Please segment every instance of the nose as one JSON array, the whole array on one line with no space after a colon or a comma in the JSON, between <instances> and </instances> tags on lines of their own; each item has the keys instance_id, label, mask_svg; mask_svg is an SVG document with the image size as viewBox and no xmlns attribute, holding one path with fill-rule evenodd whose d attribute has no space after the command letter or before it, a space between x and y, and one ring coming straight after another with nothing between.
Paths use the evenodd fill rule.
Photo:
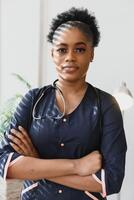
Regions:
<instances>
[{"instance_id":1,"label":"nose","mask_svg":"<svg viewBox=\"0 0 134 200\"><path fill-rule=\"evenodd\" d=\"M68 62L73 62L77 59L76 58L73 51L71 50L69 51L68 52L66 55L65 61Z\"/></svg>"}]
</instances>

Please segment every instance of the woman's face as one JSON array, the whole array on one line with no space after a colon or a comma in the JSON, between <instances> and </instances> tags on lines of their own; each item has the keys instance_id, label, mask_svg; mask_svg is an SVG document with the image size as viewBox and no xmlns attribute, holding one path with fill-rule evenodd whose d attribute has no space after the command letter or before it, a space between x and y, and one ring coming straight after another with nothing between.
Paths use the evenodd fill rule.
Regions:
<instances>
[{"instance_id":1,"label":"woman's face","mask_svg":"<svg viewBox=\"0 0 134 200\"><path fill-rule=\"evenodd\" d=\"M56 68L58 75L59 80L70 81L72 82L80 80L85 80L86 74L90 63L93 59L94 50L91 43L90 43L89 39L87 39L86 35L77 28L71 28L63 31L59 33L59 34L54 42L52 50L52 56L53 60L56 65Z\"/></svg>"}]
</instances>

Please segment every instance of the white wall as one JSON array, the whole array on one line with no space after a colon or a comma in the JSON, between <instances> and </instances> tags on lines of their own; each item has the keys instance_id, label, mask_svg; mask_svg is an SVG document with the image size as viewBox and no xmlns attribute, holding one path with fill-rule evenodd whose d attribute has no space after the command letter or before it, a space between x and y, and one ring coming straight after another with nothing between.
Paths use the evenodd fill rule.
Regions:
<instances>
[{"instance_id":1,"label":"white wall","mask_svg":"<svg viewBox=\"0 0 134 200\"><path fill-rule=\"evenodd\" d=\"M0 7L1 10L0 15L0 100L4 100L19 90L23 90L22 86L16 82L10 73L14 72L19 73L35 86L41 85L52 82L56 77L55 72L55 68L50 56L50 47L46 42L46 35L48 32L49 24L51 20L57 13L65 10L73 6L80 7L86 7L95 13L99 23L102 37L99 47L95 51L95 58L90 68L87 80L98 87L112 93L115 88L117 88L122 80L126 81L128 86L134 95L133 67L134 63L133 55L134 49L134 41L133 37L134 33L133 21L134 15L133 11L134 9L134 0L115 0L109 1L105 0L101 1L95 0L58 0L54 1L50 0L0 0ZM121 200L131 200L133 199L134 161L133 157L134 147L134 134L133 136L134 129L133 125L134 113L134 107L125 112L124 119L127 140L128 142L128 147L126 171L126 175L121 194ZM111 199L115 200L116 198Z\"/></svg>"},{"instance_id":2,"label":"white wall","mask_svg":"<svg viewBox=\"0 0 134 200\"><path fill-rule=\"evenodd\" d=\"M89 73L87 79L91 83L110 93L120 85L121 81L126 81L129 88L134 96L134 68L133 70L134 62L133 56L134 48L134 28L133 24L134 12L134 0L115 0L109 1L105 0L101 1L95 0L58 0L56 2L56 6L53 6L54 2L53 0L49 0L44 7L45 11L47 6L47 18L44 18L46 24L45 28L45 34L47 34L49 26L48 25L53 17L58 13L67 9L73 6L80 7L85 7L94 12L98 20L100 26L101 36L101 41L99 47L95 51L95 57L94 61L90 67ZM134 128L133 124L134 114L134 106L131 109L125 112L124 117L124 121L128 146L127 160L126 167L126 176L123 185L121 194L121 200L133 200L133 195L134 183L133 185L134 175L133 171L134 167L134 161L133 157L134 147ZM55 68L52 62L50 55L50 49L48 45L44 46L46 54L45 55L44 66L46 73L44 73L44 78L42 79L44 83L51 83L56 77L55 72ZM117 199L116 195L108 199L116 200Z\"/></svg>"},{"instance_id":3,"label":"white wall","mask_svg":"<svg viewBox=\"0 0 134 200\"><path fill-rule=\"evenodd\" d=\"M40 0L1 0L1 10L0 39L0 45L1 53L0 58L1 56L0 67L1 97L1 101L2 101L8 98L21 89L21 93L25 91L22 86L10 73L19 73L28 81L34 86L38 86L39 68L39 59L40 37Z\"/></svg>"},{"instance_id":4,"label":"white wall","mask_svg":"<svg viewBox=\"0 0 134 200\"><path fill-rule=\"evenodd\" d=\"M0 76L1 74L1 44L0 46ZM0 3L0 25L1 23L1 1ZM1 42L1 24L0 26L0 44ZM0 79L0 97L1 95L1 77Z\"/></svg>"}]
</instances>

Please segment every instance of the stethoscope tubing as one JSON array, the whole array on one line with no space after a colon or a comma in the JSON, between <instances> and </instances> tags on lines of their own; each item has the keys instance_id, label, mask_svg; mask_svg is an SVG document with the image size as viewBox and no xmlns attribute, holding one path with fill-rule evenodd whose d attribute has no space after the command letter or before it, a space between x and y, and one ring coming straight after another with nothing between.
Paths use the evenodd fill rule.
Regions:
<instances>
[{"instance_id":1,"label":"stethoscope tubing","mask_svg":"<svg viewBox=\"0 0 134 200\"><path fill-rule=\"evenodd\" d=\"M62 100L63 104L63 113L60 115L53 117L56 119L62 119L65 115L66 111L66 107L65 100L63 94L61 90L56 84L56 82L59 80L55 80L52 85L51 85L43 90L41 94L35 103L33 107L32 114L33 119L36 120L40 120L44 118L46 118L39 115L37 117L36 112L36 110L38 105L41 100L45 95L48 90L53 87L56 91L57 90ZM99 95L96 88L95 87L91 85L92 89L93 88L96 95L97 101L97 106L99 111L101 110L100 99ZM50 117L52 117L51 115Z\"/></svg>"},{"instance_id":2,"label":"stethoscope tubing","mask_svg":"<svg viewBox=\"0 0 134 200\"><path fill-rule=\"evenodd\" d=\"M35 103L33 107L32 114L33 119L38 120L44 119L43 118L43 117L39 115L40 116L36 116L36 109L39 103L45 94L49 89L53 87L56 91L57 90L62 100L63 104L63 113L59 116L55 117L57 116L53 117L56 119L60 119L63 118L66 112L66 108L65 101L63 94L61 90L56 84L57 80L55 80L52 85L51 85L45 89L44 90L39 97Z\"/></svg>"}]
</instances>

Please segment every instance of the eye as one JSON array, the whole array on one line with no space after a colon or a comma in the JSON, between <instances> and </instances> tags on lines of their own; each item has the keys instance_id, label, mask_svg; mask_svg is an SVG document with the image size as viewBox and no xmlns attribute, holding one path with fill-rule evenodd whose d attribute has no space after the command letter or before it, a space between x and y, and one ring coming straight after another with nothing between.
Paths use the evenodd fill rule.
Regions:
<instances>
[{"instance_id":1,"label":"eye","mask_svg":"<svg viewBox=\"0 0 134 200\"><path fill-rule=\"evenodd\" d=\"M79 47L80 48L76 48L75 51L75 52L79 53L83 53L87 50L85 48Z\"/></svg>"},{"instance_id":2,"label":"eye","mask_svg":"<svg viewBox=\"0 0 134 200\"><path fill-rule=\"evenodd\" d=\"M67 49L65 48L60 48L56 50L59 54L63 54L67 53Z\"/></svg>"}]
</instances>

